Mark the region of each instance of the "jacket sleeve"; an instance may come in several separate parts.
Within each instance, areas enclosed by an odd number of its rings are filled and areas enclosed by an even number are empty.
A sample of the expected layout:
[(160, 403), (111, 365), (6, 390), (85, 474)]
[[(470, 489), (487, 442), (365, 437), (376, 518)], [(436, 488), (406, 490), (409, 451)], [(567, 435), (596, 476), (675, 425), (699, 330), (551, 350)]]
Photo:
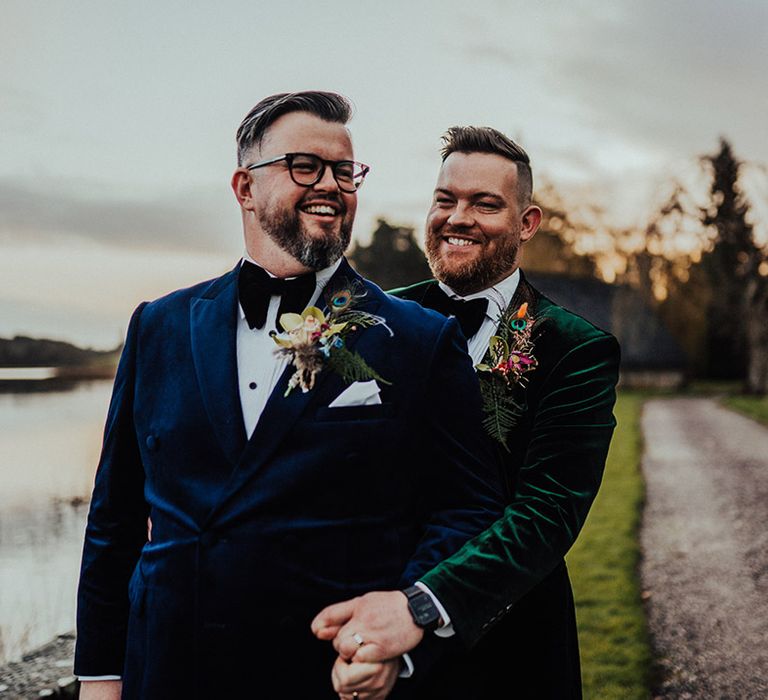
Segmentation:
[(618, 379), (619, 345), (612, 336), (601, 334), (579, 343), (563, 354), (543, 381), (532, 424), (530, 438), (510, 501), (502, 517), (484, 532), (467, 543), (455, 554), (420, 578), (434, 593), (448, 611), (457, 633), (465, 645), (472, 647), (527, 592), (556, 567), (576, 539), (598, 490), (615, 422), (612, 412), (615, 401), (615, 386)]
[(424, 429), (419, 460), (421, 469), (418, 487), (425, 519), (423, 535), (403, 574), (401, 582), (403, 586), (411, 585), (424, 572), (459, 549), (467, 540), (481, 532), (499, 517), (503, 508), (500, 461), (481, 425), (482, 412), (479, 385), (456, 319), (445, 321), (435, 346), (426, 383)]
[(147, 539), (147, 508), (144, 498), (144, 473), (139, 451), (133, 419), (134, 389), (139, 319), (145, 304), (141, 304), (132, 316), (116, 376), (106, 423), (101, 455), (96, 475), (86, 531), (78, 592), (77, 633), (75, 674), (87, 676), (120, 675), (123, 668), (129, 604), (128, 584), (142, 548)]

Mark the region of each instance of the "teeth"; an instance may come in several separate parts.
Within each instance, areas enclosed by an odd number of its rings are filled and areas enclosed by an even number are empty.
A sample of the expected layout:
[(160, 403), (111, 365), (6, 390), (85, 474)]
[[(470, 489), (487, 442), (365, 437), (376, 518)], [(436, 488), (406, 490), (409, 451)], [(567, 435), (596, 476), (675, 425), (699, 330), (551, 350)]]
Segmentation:
[(474, 241), (452, 237), (448, 237), (449, 244), (460, 246), (466, 246), (473, 245)]
[(334, 215), (337, 213), (333, 207), (326, 205), (311, 205), (304, 208), (304, 211), (308, 213), (315, 214), (330, 215)]

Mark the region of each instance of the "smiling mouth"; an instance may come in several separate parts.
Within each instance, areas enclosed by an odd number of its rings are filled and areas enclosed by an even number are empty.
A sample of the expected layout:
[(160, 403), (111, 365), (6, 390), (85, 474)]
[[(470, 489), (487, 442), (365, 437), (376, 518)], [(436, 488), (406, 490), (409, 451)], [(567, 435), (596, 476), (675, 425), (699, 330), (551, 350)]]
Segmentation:
[(339, 209), (329, 204), (308, 204), (310, 205), (301, 206), (299, 211), (318, 216), (327, 216), (332, 217), (339, 214)]
[(467, 247), (480, 244), (478, 242), (470, 239), (460, 238), (453, 236), (448, 236), (443, 239), (448, 243), (453, 246), (463, 247)]

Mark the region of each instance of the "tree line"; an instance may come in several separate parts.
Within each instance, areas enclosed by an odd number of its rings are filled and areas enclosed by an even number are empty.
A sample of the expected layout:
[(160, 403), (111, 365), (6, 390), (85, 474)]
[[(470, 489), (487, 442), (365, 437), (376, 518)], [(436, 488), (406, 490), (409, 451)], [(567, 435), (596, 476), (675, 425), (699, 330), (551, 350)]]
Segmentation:
[(0, 338), (0, 367), (81, 367), (95, 364), (114, 363), (119, 353), (121, 346), (113, 350), (103, 351), (82, 348), (67, 342), (55, 340), (34, 338), (23, 336), (16, 336), (12, 338)]

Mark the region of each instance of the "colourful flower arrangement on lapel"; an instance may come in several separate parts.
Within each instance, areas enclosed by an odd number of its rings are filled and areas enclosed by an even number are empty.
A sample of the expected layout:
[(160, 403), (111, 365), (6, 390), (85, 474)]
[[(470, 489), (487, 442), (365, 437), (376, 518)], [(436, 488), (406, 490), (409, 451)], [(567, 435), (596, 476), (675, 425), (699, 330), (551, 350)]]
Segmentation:
[(326, 365), (340, 375), (346, 383), (373, 379), (389, 385), (358, 353), (350, 351), (346, 346), (345, 339), (348, 334), (362, 328), (382, 325), (393, 335), (383, 318), (353, 308), (354, 301), (362, 296), (353, 292), (353, 287), (349, 285), (336, 292), (331, 292), (326, 295), (328, 314), (314, 306), (307, 307), (302, 313), (283, 313), (278, 321), (285, 332), (272, 335), (278, 347), (275, 352), (288, 358), (295, 368), (284, 395), (288, 396), (297, 385), (305, 394), (314, 387), (317, 376)]
[(505, 312), (500, 319), (498, 333), (490, 339), (486, 361), (476, 366), (479, 374), (484, 413), (483, 425), (489, 435), (507, 449), (507, 441), (510, 431), (517, 423), (525, 408), (525, 404), (515, 395), (514, 388), (526, 386), (528, 379), (527, 374), (537, 368), (538, 362), (534, 356), (531, 335), (534, 320), (528, 313), (528, 303), (523, 303), (518, 309)]

